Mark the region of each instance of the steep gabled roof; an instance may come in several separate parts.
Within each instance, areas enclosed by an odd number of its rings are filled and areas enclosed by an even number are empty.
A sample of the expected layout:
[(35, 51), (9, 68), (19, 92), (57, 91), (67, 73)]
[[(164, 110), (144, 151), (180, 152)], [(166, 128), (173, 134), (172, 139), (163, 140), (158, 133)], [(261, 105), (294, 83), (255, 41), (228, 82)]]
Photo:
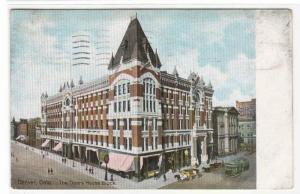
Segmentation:
[(117, 51), (115, 57), (112, 57), (113, 60), (111, 60), (108, 66), (109, 69), (117, 66), (120, 65), (121, 60), (122, 58), (123, 63), (128, 61), (132, 59), (136, 59), (140, 61), (145, 63), (149, 62), (155, 67), (161, 68), (160, 67), (161, 65), (157, 52), (154, 52), (141, 26), (137, 18), (136, 18), (132, 20), (131, 21), (128, 27)]

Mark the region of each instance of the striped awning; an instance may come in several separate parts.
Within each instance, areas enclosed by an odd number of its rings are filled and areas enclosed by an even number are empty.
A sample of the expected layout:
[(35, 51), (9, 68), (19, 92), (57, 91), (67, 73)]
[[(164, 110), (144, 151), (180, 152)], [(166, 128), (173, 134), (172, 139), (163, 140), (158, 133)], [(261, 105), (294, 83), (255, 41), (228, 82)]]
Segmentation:
[(52, 149), (55, 151), (62, 151), (62, 142), (60, 142)]
[[(122, 154), (116, 153), (109, 153), (109, 161), (107, 165), (108, 168), (118, 171), (127, 172), (134, 171), (134, 156)], [(106, 164), (102, 163), (103, 166), (106, 166), (104, 165)]]
[(49, 145), (50, 140), (48, 139), (46, 139), (41, 146), (42, 147), (48, 147)]

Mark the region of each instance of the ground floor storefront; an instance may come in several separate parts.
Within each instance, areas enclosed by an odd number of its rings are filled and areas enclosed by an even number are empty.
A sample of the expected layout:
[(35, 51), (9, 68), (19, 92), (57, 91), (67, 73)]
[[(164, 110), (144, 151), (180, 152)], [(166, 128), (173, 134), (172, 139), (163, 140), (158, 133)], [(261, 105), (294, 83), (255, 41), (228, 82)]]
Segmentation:
[[(80, 162), (82, 165), (87, 164), (103, 169), (108, 169), (108, 172), (139, 181), (153, 177), (156, 178), (163, 176), (168, 171), (176, 172), (183, 168), (191, 166), (191, 160), (192, 152), (190, 146), (180, 148), (165, 150), (155, 153), (151, 153), (139, 155), (112, 151), (106, 149), (79, 144), (69, 143), (51, 139), (44, 139), (42, 145), (42, 149), (59, 155), (65, 158)], [(202, 150), (200, 146), (195, 152), (201, 161)], [(106, 167), (104, 159), (107, 154), (109, 160)]]

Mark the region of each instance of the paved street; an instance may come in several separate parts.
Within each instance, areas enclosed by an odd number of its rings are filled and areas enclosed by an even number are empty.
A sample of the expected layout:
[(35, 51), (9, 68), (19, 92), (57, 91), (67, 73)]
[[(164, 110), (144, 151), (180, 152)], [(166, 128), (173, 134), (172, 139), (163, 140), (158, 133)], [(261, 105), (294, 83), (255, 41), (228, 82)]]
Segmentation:
[[(162, 187), (162, 189), (255, 189), (256, 187), (256, 153), (254, 153), (250, 155), (246, 154), (239, 154), (249, 159), (250, 164), (250, 168), (239, 176), (235, 177), (231, 177), (225, 176), (224, 172), (224, 168), (217, 169), (213, 171), (208, 173), (202, 172), (202, 177), (198, 178), (193, 179), (195, 180), (180, 182), (176, 182), (172, 184)], [(229, 159), (230, 158), (225, 158), (225, 161)]]
[[(11, 143), (11, 151), (13, 152), (14, 156), (11, 163), (11, 182), (12, 188), (21, 189), (87, 189), (111, 189), (112, 187), (110, 182), (106, 182), (97, 180), (97, 179), (75, 170), (52, 159), (49, 159), (49, 155), (43, 159), (41, 154), (36, 153), (29, 147), (27, 151), (24, 146), (19, 144)], [(53, 175), (48, 175), (48, 168), (53, 168)]]
[[(237, 157), (242, 155), (250, 159), (250, 169), (237, 177), (228, 177), (224, 175), (223, 168), (209, 173), (202, 172), (203, 176), (199, 178), (181, 183), (176, 181), (172, 172), (170, 170), (166, 175), (167, 179), (165, 182), (162, 177), (158, 179), (150, 178), (137, 183), (137, 182), (115, 175), (114, 176), (114, 181), (104, 181), (104, 175), (105, 171), (102, 169), (94, 167), (94, 174), (90, 174), (86, 169), (86, 165), (81, 166), (79, 162), (74, 162), (75, 166), (73, 168), (73, 161), (68, 159), (65, 165), (61, 161), (61, 156), (50, 153), (43, 158), (42, 155), (41, 150), (29, 147), (23, 144), (13, 142), (11, 145), (11, 150), (14, 155), (12, 158), (11, 169), (12, 175), (11, 180), (13, 188), (28, 189), (110, 189), (114, 188), (125, 189), (153, 189), (157, 188), (168, 189), (227, 189), (234, 188), (253, 189), (255, 188), (256, 172), (255, 153), (251, 155), (245, 155), (242, 153), (232, 157)], [(53, 168), (53, 175), (48, 174), (48, 168)], [(233, 158), (226, 157), (222, 159), (226, 161)], [(110, 177), (110, 172), (107, 176)]]
[[(67, 164), (62, 164), (61, 159), (63, 158), (57, 154), (49, 153), (43, 160), (41, 150), (30, 147), (23, 144), (13, 142), (11, 145), (11, 152), (15, 153), (12, 159), (12, 187), (17, 188), (36, 189), (34, 188), (47, 189), (85, 189), (83, 188), (92, 189), (103, 189), (107, 188), (130, 189), (152, 189), (159, 188), (176, 181), (172, 172), (166, 173), (167, 181), (163, 181), (163, 176), (159, 179), (148, 179), (138, 183), (132, 180), (113, 174), (114, 179), (113, 183), (110, 181), (104, 181), (105, 170), (93, 167), (95, 174), (91, 174), (86, 170), (86, 166), (92, 167), (88, 165), (81, 166), (79, 162), (75, 161), (75, 167), (73, 167), (73, 161), (67, 159)], [(53, 168), (55, 174), (51, 175), (48, 175), (48, 168)], [(62, 184), (60, 180), (66, 180), (70, 184)], [(108, 173), (108, 178), (110, 178), (110, 173)], [(28, 147), (28, 151), (24, 148)], [(16, 158), (18, 158), (18, 162), (16, 162)], [(50, 184), (46, 184), (48, 180)], [(45, 180), (45, 185), (43, 181), (43, 180)]]

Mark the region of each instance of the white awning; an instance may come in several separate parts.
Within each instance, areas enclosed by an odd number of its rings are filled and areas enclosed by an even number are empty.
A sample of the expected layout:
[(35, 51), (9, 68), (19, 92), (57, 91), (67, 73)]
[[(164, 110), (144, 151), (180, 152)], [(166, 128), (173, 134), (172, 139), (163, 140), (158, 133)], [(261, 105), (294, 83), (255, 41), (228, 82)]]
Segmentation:
[(62, 142), (60, 142), (52, 149), (55, 151), (62, 151)]
[(43, 141), (43, 145), (42, 143), (41, 147), (47, 147), (49, 144), (50, 140), (48, 139), (46, 139), (44, 143)]
[(96, 154), (96, 155), (99, 160), (99, 153), (98, 149), (90, 147), (86, 147), (86, 158), (87, 156), (87, 151), (89, 150), (97, 153)]
[(26, 140), (26, 137), (24, 135), (20, 135), (15, 139), (17, 140), (21, 140), (22, 141)]
[[(107, 165), (108, 168), (118, 171), (127, 172), (134, 171), (134, 156), (129, 155), (125, 154), (113, 153), (109, 153), (109, 161)], [(102, 162), (102, 166), (105, 166), (104, 162), (103, 164)]]

